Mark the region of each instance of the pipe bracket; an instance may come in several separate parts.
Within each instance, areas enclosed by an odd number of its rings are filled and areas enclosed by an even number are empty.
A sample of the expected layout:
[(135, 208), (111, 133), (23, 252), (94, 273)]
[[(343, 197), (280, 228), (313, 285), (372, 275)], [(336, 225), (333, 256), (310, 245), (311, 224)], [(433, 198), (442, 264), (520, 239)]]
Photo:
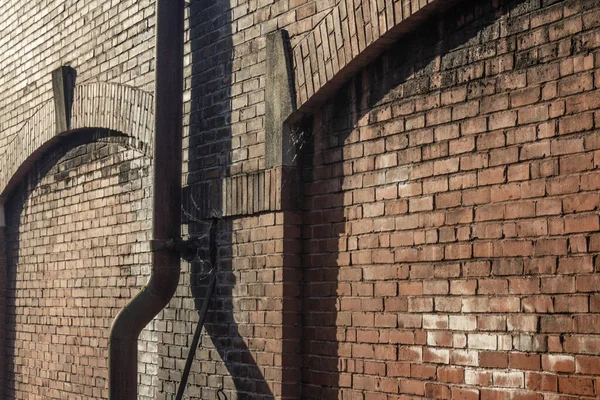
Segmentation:
[(181, 238), (172, 238), (174, 239), (160, 240), (155, 239), (150, 241), (150, 248), (152, 252), (178, 252), (184, 260), (191, 261), (196, 258), (201, 246), (200, 240), (197, 238), (192, 238), (185, 240)]

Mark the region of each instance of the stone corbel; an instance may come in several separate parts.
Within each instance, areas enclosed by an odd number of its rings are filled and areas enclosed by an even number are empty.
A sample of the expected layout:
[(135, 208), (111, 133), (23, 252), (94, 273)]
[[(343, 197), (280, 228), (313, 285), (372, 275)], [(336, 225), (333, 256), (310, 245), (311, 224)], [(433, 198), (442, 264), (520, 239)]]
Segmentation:
[(56, 132), (57, 134), (71, 129), (72, 106), (73, 105), (76, 74), (75, 69), (67, 66), (62, 66), (52, 72), (52, 78), (53, 96), (55, 107), (56, 125)]
[(266, 62), (265, 123), (265, 160), (266, 168), (290, 167), (294, 166), (296, 158), (296, 151), (291, 128), (286, 121), (296, 110), (296, 100), (292, 68), (291, 51), (288, 34), (286, 30), (280, 30), (267, 35), (266, 50), (268, 56)]

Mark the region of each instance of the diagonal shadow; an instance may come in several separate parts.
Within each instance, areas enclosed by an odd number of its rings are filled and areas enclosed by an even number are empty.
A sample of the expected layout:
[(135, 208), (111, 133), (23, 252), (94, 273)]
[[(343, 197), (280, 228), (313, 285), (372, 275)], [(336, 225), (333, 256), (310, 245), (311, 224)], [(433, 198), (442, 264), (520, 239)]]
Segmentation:
[[(365, 362), (378, 363), (375, 354), (368, 355), (370, 343), (367, 334), (375, 334), (377, 330), (362, 329), (364, 347), (353, 346), (361, 329), (359, 319), (375, 310), (370, 308), (378, 298), (372, 293), (362, 292), (361, 283), (365, 277), (356, 262), (360, 256), (357, 237), (370, 229), (362, 220), (361, 203), (368, 200), (360, 200), (362, 186), (354, 178), (373, 170), (367, 157), (353, 159), (351, 146), (361, 141), (359, 130), (377, 123), (378, 117), (372, 108), (392, 102), (421, 96), (424, 107), (429, 93), (471, 80), (468, 96), (479, 96), (485, 92), (487, 83), (481, 70), (472, 65), (485, 58), (486, 43), (494, 37), (500, 16), (519, 11), (525, 0), (502, 0), (497, 3), (468, 0), (442, 14), (437, 14), (403, 37), (337, 91), (334, 97), (315, 114), (310, 134), (300, 159), (303, 184), (302, 210), (303, 214), (302, 246), (303, 282), (303, 344), (302, 399), (362, 398), (364, 391), (352, 388), (355, 377), (365, 373)], [(520, 68), (544, 61), (531, 59), (524, 56), (515, 58), (515, 68)], [(411, 159), (407, 151), (399, 159), (402, 164), (408, 165), (419, 160)], [(468, 47), (480, 44), (482, 54), (475, 54)], [(381, 377), (394, 376), (383, 370), (378, 372)], [(466, 68), (456, 68), (467, 60)], [(372, 226), (370, 232), (377, 232), (378, 226)], [(466, 16), (463, 9), (472, 10)]]
[[(242, 330), (236, 320), (233, 297), (236, 293), (236, 280), (240, 273), (234, 270), (232, 263), (232, 219), (221, 218), (223, 201), (221, 187), (224, 180), (231, 172), (232, 134), (232, 87), (234, 71), (233, 57), (232, 14), (230, 3), (217, 0), (191, 0), (189, 4), (189, 41), (191, 57), (189, 88), (191, 95), (189, 106), (189, 139), (187, 166), (187, 184), (184, 190), (184, 219), (189, 236), (198, 238), (200, 247), (195, 259), (181, 270), (193, 298), (195, 311), (200, 313), (209, 282), (207, 273), (213, 268), (217, 268), (217, 280), (215, 292), (209, 307), (199, 348), (194, 350), (196, 354), (186, 391), (191, 398), (240, 399), (274, 399), (271, 390), (248, 347), (246, 330)], [(209, 265), (211, 240), (217, 241), (217, 266)], [(212, 217), (217, 219), (216, 236), (211, 239), (210, 226)], [(184, 323), (193, 330), (198, 318), (191, 315)], [(169, 357), (165, 346), (159, 346), (159, 351)], [(164, 387), (170, 393), (175, 393), (176, 386)], [(188, 349), (184, 347), (181, 358), (186, 358)], [(183, 364), (177, 363), (177, 373), (181, 372)]]

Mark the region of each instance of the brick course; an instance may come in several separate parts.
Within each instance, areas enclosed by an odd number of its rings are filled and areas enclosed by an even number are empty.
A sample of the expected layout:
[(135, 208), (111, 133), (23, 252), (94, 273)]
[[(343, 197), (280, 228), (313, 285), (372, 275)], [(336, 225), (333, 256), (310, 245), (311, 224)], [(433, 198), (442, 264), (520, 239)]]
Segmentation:
[[(6, 320), (3, 330), (6, 335), (6, 379), (5, 398), (23, 399), (30, 398), (58, 399), (63, 397), (98, 399), (106, 398), (108, 334), (113, 319), (126, 302), (145, 282), (149, 274), (148, 240), (151, 226), (149, 177), (150, 159), (133, 150), (128, 150), (116, 143), (75, 144), (77, 142), (53, 148), (13, 193), (6, 206), (7, 279)], [(152, 325), (142, 333), (139, 345), (140, 398), (154, 398), (158, 358), (156, 338)]]
[[(490, 3), (470, 2), (423, 26), (397, 44), (344, 87), (330, 105), (314, 116), (313, 149), (308, 155), (315, 165), (306, 171), (303, 230), (305, 277), (303, 289), (303, 397), (380, 399), (419, 398), (597, 398), (597, 370), (575, 362), (591, 352), (597, 359), (597, 308), (591, 309), (597, 271), (596, 247), (591, 244), (599, 223), (595, 170), (596, 149), (594, 145), (597, 86), (591, 83), (598, 67), (597, 44), (589, 39), (599, 29), (590, 16), (597, 13), (594, 2), (559, 2), (551, 5), (529, 2), (502, 2), (497, 9)], [(318, 200), (324, 194), (330, 198), (326, 204)]]
[[(431, 398), (598, 398), (598, 253), (600, 249), (598, 123), (598, 6), (591, 0), (465, 2), (439, 16), (441, 1), (353, 1), (267, 0), (223, 2), (200, 0), (190, 2), (186, 12), (184, 127), (185, 234), (205, 236), (210, 218), (221, 218), (218, 224), (218, 287), (186, 391), (190, 398), (218, 398), (221, 388), (229, 398), (341, 398), (380, 399)], [(0, 14), (9, 16), (0, 27), (0, 72), (0, 155), (16, 139), (34, 148), (52, 124), (38, 121), (41, 115), (52, 116), (50, 71), (64, 63), (76, 68), (78, 88), (95, 88), (82, 104), (92, 111), (77, 114), (78, 128), (102, 125), (139, 139), (146, 151), (152, 114), (146, 105), (134, 112), (120, 104), (110, 113), (114, 91), (127, 92), (121, 102), (147, 105), (153, 82), (154, 5), (150, 2), (80, 3), (31, 6), (16, 0), (0, 5)], [(172, 302), (142, 335), (140, 358), (140, 395), (161, 400), (174, 397), (204, 294), (203, 273), (213, 267), (204, 261), (183, 264), (181, 284)], [(299, 152), (300, 177), (291, 169), (265, 169), (265, 35), (277, 29), (288, 29), (294, 62), (296, 94), (301, 111), (310, 111), (315, 121), (294, 126)], [(111, 161), (89, 160), (72, 170), (71, 186), (47, 185), (68, 199), (86, 174), (115, 174), (130, 161), (134, 172), (150, 165), (139, 153), (110, 146)], [(147, 230), (134, 222), (138, 211), (121, 209), (123, 223), (102, 231), (108, 238), (132, 237), (128, 227), (140, 233), (140, 244), (120, 258), (110, 254), (105, 264), (93, 270), (108, 277), (116, 267), (145, 265)], [(99, 344), (92, 366), (62, 375), (51, 383), (71, 381), (72, 396), (105, 397), (104, 343)], [(124, 293), (93, 296), (111, 306), (89, 309), (101, 315), (103, 333), (115, 313), (144, 281), (148, 267), (133, 271)], [(37, 242), (9, 239), (12, 246), (42, 251), (47, 231), (9, 213), (11, 224)], [(11, 387), (19, 388), (14, 397), (53, 396), (40, 382), (19, 382), (19, 373)], [(129, 191), (122, 205), (147, 197), (152, 184), (144, 180), (144, 188)], [(52, 300), (33, 291), (18, 294), (26, 304)], [(25, 203), (46, 200), (40, 189), (28, 188)], [(93, 157), (103, 150), (97, 145), (81, 145), (81, 157)], [(136, 116), (131, 126), (114, 124), (114, 114)], [(63, 354), (61, 345), (43, 350), (50, 356)], [(69, 347), (69, 356), (90, 348), (80, 345)], [(87, 246), (73, 258), (87, 263)], [(199, 256), (206, 259), (208, 242), (206, 235)], [(334, 94), (353, 72), (361, 72)], [(46, 172), (44, 183), (61, 173)], [(18, 345), (15, 351), (41, 351)], [(39, 329), (59, 329), (53, 322)], [(43, 268), (37, 260), (26, 265)], [(69, 164), (69, 155), (56, 165)]]

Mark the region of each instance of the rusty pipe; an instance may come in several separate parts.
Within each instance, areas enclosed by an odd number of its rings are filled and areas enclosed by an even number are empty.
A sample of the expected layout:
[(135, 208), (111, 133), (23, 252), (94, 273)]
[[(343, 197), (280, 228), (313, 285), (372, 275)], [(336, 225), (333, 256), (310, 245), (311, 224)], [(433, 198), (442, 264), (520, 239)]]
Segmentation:
[[(153, 198), (153, 240), (164, 241), (181, 237), (181, 207), (183, 76), (184, 0), (156, 0), (155, 94), (155, 132), (153, 166), (154, 183)], [(147, 324), (169, 303), (179, 283), (180, 267), (180, 253), (170, 247), (152, 253), (152, 272), (148, 283), (119, 313), (113, 323), (109, 339), (109, 400), (137, 400), (137, 344), (138, 336)]]

